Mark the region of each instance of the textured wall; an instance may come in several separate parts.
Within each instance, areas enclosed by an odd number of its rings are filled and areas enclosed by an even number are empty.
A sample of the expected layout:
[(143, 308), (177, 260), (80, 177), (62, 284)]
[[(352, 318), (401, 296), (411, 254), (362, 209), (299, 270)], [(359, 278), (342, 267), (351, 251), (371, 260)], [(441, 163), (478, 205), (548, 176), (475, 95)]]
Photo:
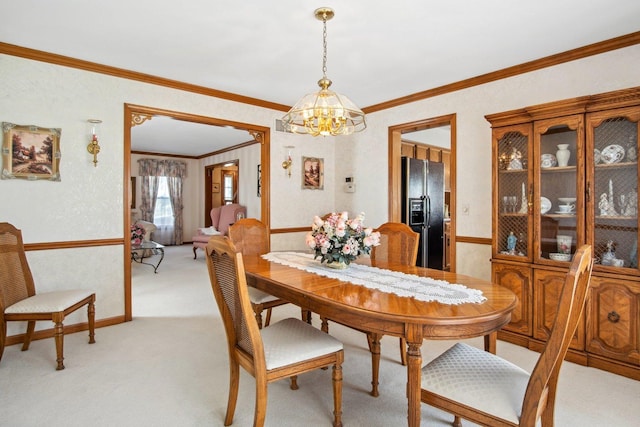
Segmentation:
[[(368, 128), (360, 134), (336, 138), (312, 138), (275, 132), (271, 132), (271, 227), (276, 228), (309, 226), (313, 215), (335, 210), (365, 211), (367, 225), (376, 226), (387, 220), (388, 127), (456, 112), (458, 125), (457, 148), (458, 235), (491, 238), (491, 149), (490, 128), (483, 115), (534, 104), (640, 85), (640, 45), (612, 52), (368, 115)], [(124, 104), (129, 103), (225, 119), (273, 128), (281, 112), (180, 91), (0, 54), (0, 121), (62, 128), (61, 182), (0, 181), (0, 220), (11, 222), (23, 230), (26, 243), (124, 238), (123, 152)], [(123, 264), (128, 261), (121, 246), (39, 251), (28, 254), (41, 289), (74, 286), (97, 289), (97, 318), (105, 318), (123, 314)], [(468, 244), (458, 244), (458, 272), (484, 277), (488, 275), (490, 249)], [(301, 156), (325, 158), (325, 185), (323, 191), (301, 189)], [(103, 119), (101, 145), (98, 167), (94, 168), (87, 150), (86, 121), (89, 117)], [(304, 233), (274, 236), (274, 249), (297, 247)], [(294, 162), (291, 179), (280, 166), (289, 145), (294, 146), (292, 154)], [(356, 193), (343, 193), (344, 176), (356, 177)], [(469, 216), (461, 216), (461, 204), (470, 205)], [(7, 334), (12, 335), (23, 331), (13, 324)], [(191, 196), (196, 200), (201, 191), (195, 185)]]

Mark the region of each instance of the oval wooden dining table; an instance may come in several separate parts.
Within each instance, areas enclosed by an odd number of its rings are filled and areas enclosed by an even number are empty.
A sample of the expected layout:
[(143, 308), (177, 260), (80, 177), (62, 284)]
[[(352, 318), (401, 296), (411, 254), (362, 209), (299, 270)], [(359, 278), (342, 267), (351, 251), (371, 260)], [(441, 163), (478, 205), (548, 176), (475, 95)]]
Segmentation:
[(362, 331), (380, 336), (387, 335), (405, 338), (407, 343), (407, 378), (408, 426), (420, 426), (421, 414), (420, 398), (422, 357), (421, 352), (422, 340), (451, 340), (485, 336), (485, 350), (495, 352), (497, 331), (509, 322), (517, 300), (516, 295), (506, 288), (487, 281), (459, 274), (431, 269), (376, 262), (373, 266), (394, 271), (446, 281), (482, 291), (485, 300), (481, 303), (448, 304), (421, 301), (411, 297), (402, 296), (323, 276), (267, 260), (255, 255), (243, 257), (246, 274), (255, 278), (255, 287), (317, 314)]

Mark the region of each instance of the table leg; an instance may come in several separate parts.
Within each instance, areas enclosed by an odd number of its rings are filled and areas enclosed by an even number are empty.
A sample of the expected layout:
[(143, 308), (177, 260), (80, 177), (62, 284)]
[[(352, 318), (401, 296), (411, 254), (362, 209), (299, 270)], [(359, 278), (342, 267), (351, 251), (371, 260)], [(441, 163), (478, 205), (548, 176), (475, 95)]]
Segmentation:
[(379, 397), (379, 391), (378, 387), (379, 383), (380, 350), (380, 335), (375, 333), (368, 333), (367, 337), (372, 358), (372, 390), (370, 394), (374, 397)]
[(408, 410), (408, 427), (419, 427), (421, 420), (421, 367), (422, 363), (421, 348), (423, 340), (421, 331), (418, 330), (414, 331), (408, 331), (407, 341), (408, 345), (407, 350), (407, 388)]
[(160, 252), (160, 259), (157, 264), (154, 268), (154, 273), (157, 273), (157, 270), (160, 264), (164, 258), (164, 249), (162, 248), (157, 248), (158, 252)]
[(496, 354), (497, 346), (497, 331), (494, 331), (489, 334), (484, 336), (484, 350), (493, 354)]

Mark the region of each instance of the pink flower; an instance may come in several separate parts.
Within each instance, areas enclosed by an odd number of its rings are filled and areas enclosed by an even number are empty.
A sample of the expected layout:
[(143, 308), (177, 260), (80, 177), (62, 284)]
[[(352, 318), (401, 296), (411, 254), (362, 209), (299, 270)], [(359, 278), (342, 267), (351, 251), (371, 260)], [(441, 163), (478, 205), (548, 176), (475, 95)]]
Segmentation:
[(308, 233), (306, 236), (305, 241), (307, 246), (308, 246), (312, 249), (314, 249), (316, 246), (316, 241), (312, 233)]

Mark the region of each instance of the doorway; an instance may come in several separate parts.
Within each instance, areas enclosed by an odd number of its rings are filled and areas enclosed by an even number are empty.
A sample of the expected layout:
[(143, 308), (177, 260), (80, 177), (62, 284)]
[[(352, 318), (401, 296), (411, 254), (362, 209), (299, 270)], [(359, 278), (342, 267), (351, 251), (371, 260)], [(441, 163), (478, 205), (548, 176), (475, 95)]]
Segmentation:
[[(204, 116), (187, 113), (129, 104), (124, 104), (124, 151), (123, 200), (128, 201), (131, 196), (131, 129), (147, 120), (151, 120), (154, 116), (165, 116), (176, 120), (222, 127), (229, 127), (248, 132), (260, 145), (261, 183), (260, 218), (269, 228), (270, 224), (270, 129), (267, 127)], [(133, 319), (132, 308), (131, 267), (130, 259), (131, 249), (130, 239), (124, 238), (124, 284), (125, 322)], [(123, 203), (123, 212), (124, 236), (129, 236), (131, 223), (130, 203)]]
[(205, 227), (209, 227), (213, 224), (211, 222), (210, 212), (212, 208), (223, 206), (224, 204), (238, 203), (238, 194), (240, 170), (240, 165), (238, 160), (235, 160), (226, 162), (205, 166), (204, 198), (205, 200), (204, 207)]
[[(444, 191), (449, 213), (449, 224), (444, 236), (444, 243), (447, 247), (449, 270), (455, 272), (456, 188), (456, 114), (443, 116), (402, 124), (389, 127), (389, 203), (388, 207), (390, 221), (397, 222), (402, 222), (401, 211), (401, 161), (403, 146), (408, 147), (408, 140), (414, 142), (422, 152), (418, 157), (426, 158), (435, 161), (442, 161), (442, 149), (449, 150), (448, 161), (449, 165), (448, 172), (448, 192)], [(436, 134), (438, 142), (430, 144)], [(431, 151), (430, 146), (436, 149)], [(443, 139), (442, 135), (446, 135)]]

